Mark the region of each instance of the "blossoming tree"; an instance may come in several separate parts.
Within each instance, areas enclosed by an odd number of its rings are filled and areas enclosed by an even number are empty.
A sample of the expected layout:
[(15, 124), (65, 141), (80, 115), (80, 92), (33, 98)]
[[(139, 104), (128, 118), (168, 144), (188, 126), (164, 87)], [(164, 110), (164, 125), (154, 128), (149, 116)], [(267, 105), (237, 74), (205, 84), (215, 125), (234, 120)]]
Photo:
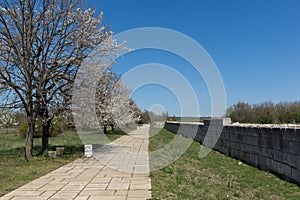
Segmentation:
[(135, 104), (130, 98), (130, 91), (117, 75), (110, 71), (104, 71), (102, 76), (99, 80), (97, 87), (96, 98), (96, 108), (97, 116), (99, 123), (104, 129), (104, 133), (107, 133), (107, 127), (110, 125), (113, 131), (115, 127), (121, 127), (138, 121), (140, 117), (138, 113), (139, 110)]
[(5, 92), (6, 97), (5, 106), (16, 107), (22, 108), (26, 112), (28, 127), (28, 131), (26, 135), (25, 154), (26, 159), (32, 158), (33, 137), (35, 122), (38, 115), (42, 118), (45, 129), (43, 136), (43, 146), (48, 144), (48, 137), (49, 125), (53, 117), (64, 110), (70, 99), (72, 85), (83, 60), (100, 44), (113, 34), (106, 27), (101, 25), (102, 21), (103, 13), (96, 17), (93, 9), (81, 10), (77, 0), (4, 0), (0, 2), (0, 79), (1, 85), (9, 90), (9, 95)]
[(8, 134), (8, 128), (15, 123), (15, 119), (14, 114), (7, 109), (4, 109), (0, 114), (0, 124), (4, 129), (5, 127), (7, 131), (6, 131)]

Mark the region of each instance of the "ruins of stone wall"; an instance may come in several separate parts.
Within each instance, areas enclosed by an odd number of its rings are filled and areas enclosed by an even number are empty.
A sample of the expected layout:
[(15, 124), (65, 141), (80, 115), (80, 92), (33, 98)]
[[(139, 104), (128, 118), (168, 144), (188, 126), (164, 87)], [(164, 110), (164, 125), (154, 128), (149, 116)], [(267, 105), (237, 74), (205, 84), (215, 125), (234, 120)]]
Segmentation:
[[(211, 120), (207, 120), (203, 123), (189, 123), (167, 122), (164, 124), (166, 129), (174, 133), (180, 134), (186, 137), (193, 138), (203, 144), (204, 138), (209, 137), (204, 140), (216, 140), (217, 142), (213, 148), (214, 149), (224, 154), (242, 161), (243, 162), (261, 169), (272, 172), (287, 180), (291, 181), (300, 185), (300, 129), (296, 128), (265, 127), (245, 126), (230, 125), (225, 119), (213, 119)], [(213, 138), (217, 136), (220, 138)]]

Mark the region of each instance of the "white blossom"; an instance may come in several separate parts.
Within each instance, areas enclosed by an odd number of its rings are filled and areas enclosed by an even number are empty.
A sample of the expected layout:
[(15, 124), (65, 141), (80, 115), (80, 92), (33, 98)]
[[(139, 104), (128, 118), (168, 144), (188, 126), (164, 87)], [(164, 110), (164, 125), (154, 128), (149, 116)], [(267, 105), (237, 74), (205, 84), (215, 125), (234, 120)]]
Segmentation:
[(13, 114), (13, 113), (6, 109), (4, 109), (0, 114), (0, 125), (4, 128), (8, 128), (13, 124), (15, 123), (15, 118)]

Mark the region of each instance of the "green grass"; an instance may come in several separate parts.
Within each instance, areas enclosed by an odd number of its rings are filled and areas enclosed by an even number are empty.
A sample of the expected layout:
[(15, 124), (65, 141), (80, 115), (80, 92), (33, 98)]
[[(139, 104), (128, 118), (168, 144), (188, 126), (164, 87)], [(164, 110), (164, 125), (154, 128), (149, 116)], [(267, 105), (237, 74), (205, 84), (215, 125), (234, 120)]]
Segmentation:
[[(237, 160), (228, 157), (215, 151), (211, 151), (208, 156), (203, 159), (198, 158), (200, 147), (199, 142), (193, 142), (189, 149), (185, 152), (183, 156), (170, 165), (158, 171), (151, 172), (152, 188), (152, 193), (153, 199), (296, 199), (300, 199), (300, 188), (296, 185), (280, 179), (272, 174), (241, 163)], [(154, 151), (166, 145), (174, 138), (174, 134), (164, 129), (162, 129), (159, 133), (150, 138), (149, 151)], [(150, 165), (154, 165), (153, 160), (150, 155)]]
[[(66, 147), (65, 148), (64, 154), (52, 159), (46, 156), (46, 152), (43, 156), (34, 156), (32, 160), (28, 161), (24, 159), (24, 150), (25, 139), (20, 138), (16, 130), (10, 129), (7, 135), (6, 130), (0, 130), (0, 196), (1, 196), (21, 186), (70, 162), (78, 158), (83, 156), (83, 145), (77, 133), (73, 131), (69, 131), (49, 139), (50, 150), (55, 150), (55, 147), (60, 146)], [(116, 139), (125, 134), (123, 131), (118, 130), (114, 133), (110, 132), (106, 135), (111, 141)], [(41, 139), (34, 139), (34, 144), (33, 155), (37, 155), (41, 149)]]

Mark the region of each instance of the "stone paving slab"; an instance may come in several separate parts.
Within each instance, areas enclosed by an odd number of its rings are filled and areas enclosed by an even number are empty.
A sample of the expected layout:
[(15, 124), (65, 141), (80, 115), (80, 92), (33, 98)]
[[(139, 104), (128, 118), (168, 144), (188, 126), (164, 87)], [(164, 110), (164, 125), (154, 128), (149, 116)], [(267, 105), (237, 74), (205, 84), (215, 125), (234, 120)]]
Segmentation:
[(144, 126), (96, 150), (93, 157), (89, 158), (81, 158), (29, 183), (3, 196), (0, 200), (68, 200), (72, 199), (77, 200), (91, 200), (95, 199), (108, 200), (134, 200), (151, 199), (151, 181), (149, 177), (148, 135), (149, 129), (149, 124)]

